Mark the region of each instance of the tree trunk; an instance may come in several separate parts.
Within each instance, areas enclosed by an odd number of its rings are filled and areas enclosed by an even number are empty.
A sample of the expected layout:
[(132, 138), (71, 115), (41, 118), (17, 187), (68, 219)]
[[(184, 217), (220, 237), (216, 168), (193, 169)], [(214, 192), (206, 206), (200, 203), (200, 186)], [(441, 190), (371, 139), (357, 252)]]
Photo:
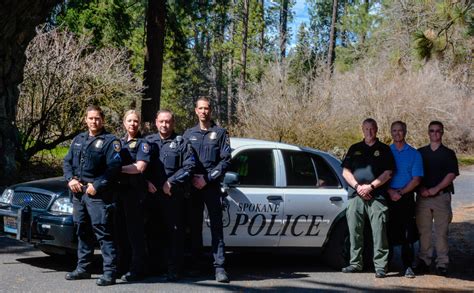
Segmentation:
[(332, 76), (334, 64), (335, 56), (335, 44), (336, 32), (337, 16), (338, 4), (338, 0), (333, 0), (333, 7), (331, 25), (329, 44), (327, 60), (327, 64), (328, 68), (329, 76)]
[(231, 0), (231, 8), (232, 14), (230, 21), (230, 27), (229, 31), (230, 35), (229, 37), (231, 45), (230, 47), (231, 49), (229, 54), (229, 58), (227, 83), (227, 122), (229, 126), (232, 122), (233, 118), (234, 102), (234, 78), (233, 74), (234, 70), (234, 50), (235, 46), (234, 41), (234, 37), (235, 35), (237, 14), (235, 9), (236, 5), (236, 0)]
[[(370, 5), (370, 1), (369, 0), (365, 0), (362, 5), (365, 7), (363, 7), (365, 10), (365, 16), (368, 17)], [(365, 44), (366, 39), (367, 31), (364, 30), (362, 33), (361, 38), (361, 44)]]
[(262, 53), (263, 54), (265, 46), (265, 30), (266, 26), (265, 21), (265, 1), (263, 0), (261, 0), (261, 8), (260, 8), (262, 12), (261, 19), (262, 23), (262, 27), (260, 33), (260, 53)]
[(23, 72), (26, 61), (25, 51), (29, 43), (36, 34), (35, 28), (40, 24), (45, 22), (47, 17), (54, 6), (61, 2), (60, 0), (26, 1), (28, 0), (3, 0), (0, 6), (0, 185), (8, 184), (12, 181), (17, 169), (16, 156), (21, 153), (19, 141), (19, 135), (17, 127), (15, 123), (19, 93), (18, 86), (23, 80)]
[(241, 64), (241, 68), (239, 82), (239, 87), (238, 91), (240, 100), (242, 99), (245, 91), (246, 85), (246, 76), (247, 54), (247, 50), (248, 46), (247, 42), (248, 36), (248, 28), (249, 12), (250, 0), (243, 0), (242, 23), (242, 29), (243, 27), (242, 36), (242, 41), (241, 56), (240, 60)]
[(142, 99), (142, 122), (144, 123), (148, 122), (153, 126), (154, 124), (155, 116), (160, 107), (162, 75), (164, 56), (165, 25), (166, 13), (166, 0), (149, 0), (147, 9), (146, 44), (146, 52), (144, 68), (145, 68), (144, 79), (144, 87), (145, 85), (144, 95)]
[(280, 61), (284, 60), (286, 56), (286, 51), (287, 37), (288, 39), (287, 33), (288, 11), (289, 0), (283, 0), (281, 1), (280, 14)]

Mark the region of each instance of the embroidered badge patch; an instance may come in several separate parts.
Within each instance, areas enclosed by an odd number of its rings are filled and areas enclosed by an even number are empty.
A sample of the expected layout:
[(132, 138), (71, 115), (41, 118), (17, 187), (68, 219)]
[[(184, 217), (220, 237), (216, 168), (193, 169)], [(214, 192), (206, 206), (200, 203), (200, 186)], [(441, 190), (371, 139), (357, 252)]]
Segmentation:
[(119, 141), (115, 140), (114, 142), (113, 140), (113, 147), (116, 152), (120, 152), (121, 148), (121, 145)]
[(142, 151), (145, 153), (149, 153), (150, 149), (149, 144), (147, 143), (143, 143), (142, 146)]

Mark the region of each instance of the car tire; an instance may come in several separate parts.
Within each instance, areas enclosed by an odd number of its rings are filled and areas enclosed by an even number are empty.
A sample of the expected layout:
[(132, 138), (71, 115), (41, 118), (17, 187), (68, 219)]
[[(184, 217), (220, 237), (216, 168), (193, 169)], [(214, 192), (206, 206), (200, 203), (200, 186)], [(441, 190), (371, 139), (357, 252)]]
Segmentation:
[[(340, 270), (349, 264), (350, 256), (350, 242), (347, 221), (345, 218), (340, 220), (332, 230), (330, 237), (324, 248), (322, 256), (326, 264), (335, 269), (336, 270)], [(373, 268), (373, 243), (370, 224), (366, 222), (364, 233), (364, 249), (363, 254), (364, 268), (369, 269)]]
[(341, 219), (331, 231), (330, 237), (325, 246), (322, 256), (325, 263), (336, 270), (339, 270), (348, 265), (350, 254), (350, 246), (349, 233), (346, 218)]

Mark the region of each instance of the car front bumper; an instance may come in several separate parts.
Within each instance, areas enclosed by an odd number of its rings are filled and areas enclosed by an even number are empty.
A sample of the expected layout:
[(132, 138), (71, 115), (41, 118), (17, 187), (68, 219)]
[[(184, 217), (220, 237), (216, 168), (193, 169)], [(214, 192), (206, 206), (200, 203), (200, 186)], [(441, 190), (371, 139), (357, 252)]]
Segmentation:
[(26, 207), (19, 209), (14, 209), (10, 207), (0, 207), (0, 230), (4, 232), (6, 236), (30, 243), (35, 244), (35, 246), (56, 247), (60, 250), (73, 250), (77, 248), (77, 243), (74, 225), (71, 215), (57, 215), (46, 212), (38, 213)]

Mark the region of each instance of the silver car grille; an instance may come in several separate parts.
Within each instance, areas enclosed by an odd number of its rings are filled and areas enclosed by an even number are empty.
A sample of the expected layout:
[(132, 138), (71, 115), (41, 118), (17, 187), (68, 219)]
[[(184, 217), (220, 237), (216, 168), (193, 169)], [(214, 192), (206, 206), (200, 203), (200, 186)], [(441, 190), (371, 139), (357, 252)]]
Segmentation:
[(12, 205), (18, 207), (30, 206), (31, 208), (36, 209), (47, 209), (51, 201), (52, 197), (52, 196), (44, 194), (32, 192), (15, 191), (12, 201)]

